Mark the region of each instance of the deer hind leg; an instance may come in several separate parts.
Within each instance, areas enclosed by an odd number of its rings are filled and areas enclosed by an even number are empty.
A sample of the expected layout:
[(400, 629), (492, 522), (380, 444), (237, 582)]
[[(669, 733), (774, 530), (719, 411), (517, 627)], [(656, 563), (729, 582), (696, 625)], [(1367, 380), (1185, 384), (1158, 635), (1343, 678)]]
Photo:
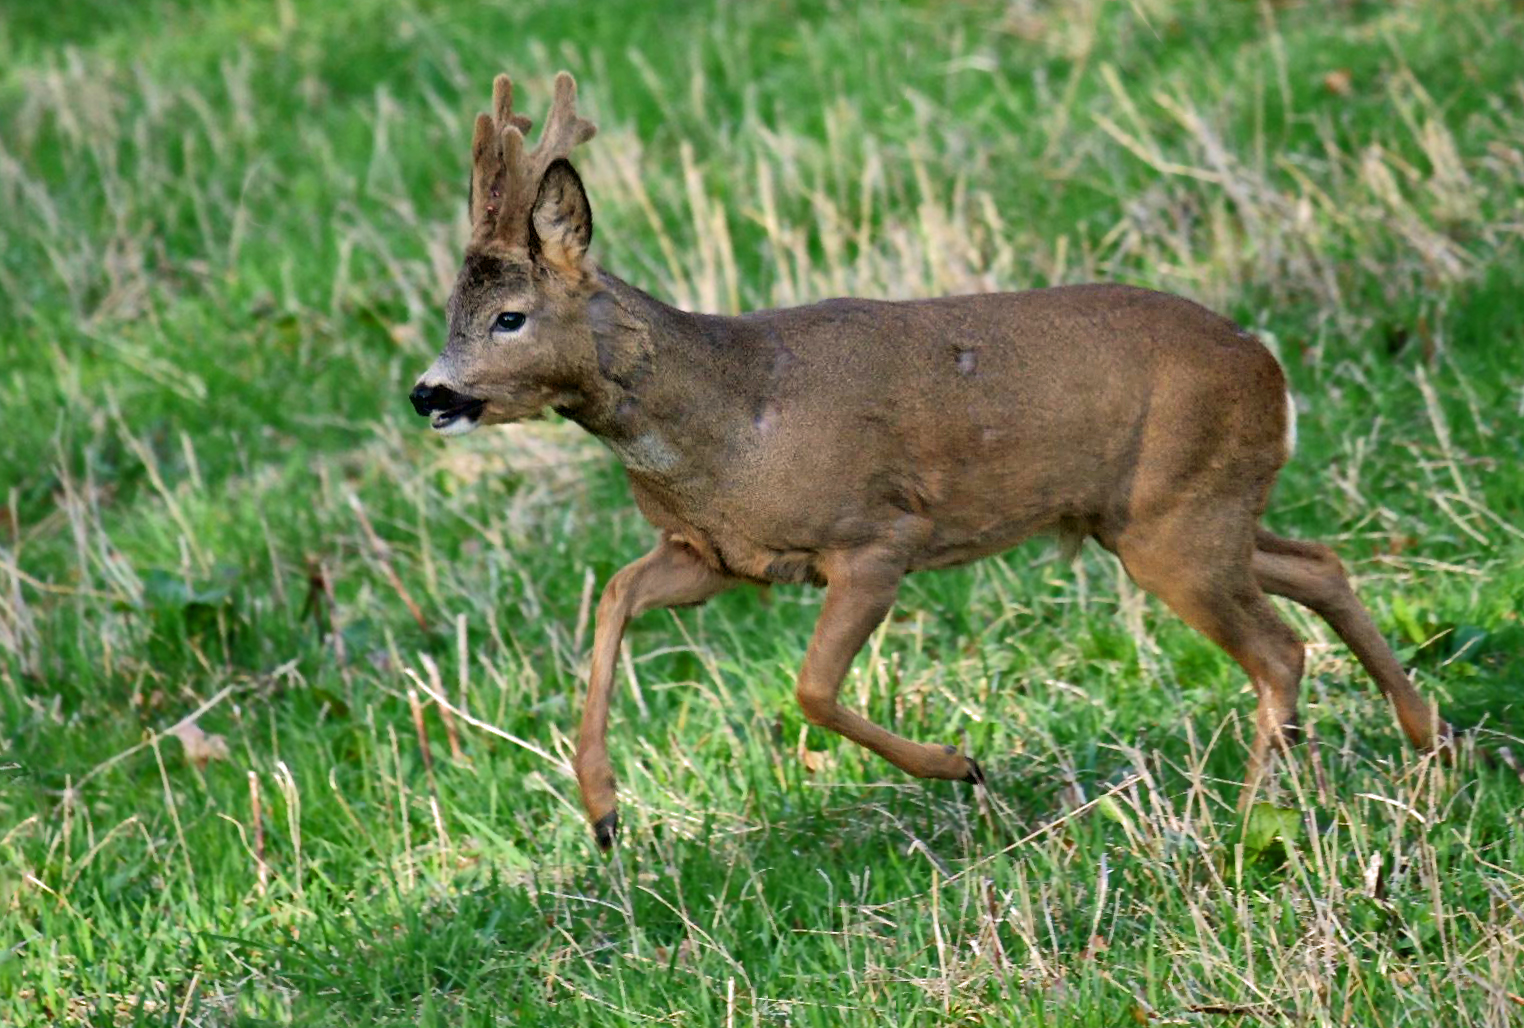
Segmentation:
[(796, 697), (807, 720), (839, 734), (880, 755), (905, 772), (918, 777), (983, 782), (979, 766), (952, 746), (920, 744), (892, 733), (839, 704), (839, 689), (855, 656), (892, 607), (904, 566), (876, 555), (858, 554), (837, 561), (829, 573), (827, 594), (797, 681)]
[(1303, 642), (1273, 609), (1252, 571), (1252, 518), (1234, 516), (1226, 530), (1211, 538), (1204, 533), (1206, 526), (1223, 526), (1223, 512), (1180, 511), (1129, 527), (1116, 539), (1116, 551), (1134, 582), (1163, 601), (1184, 620), (1227, 652), (1248, 673), (1258, 696), (1256, 724), (1242, 801), (1246, 806), (1273, 770), (1277, 756), (1295, 740), (1298, 730), (1298, 704), (1304, 657)]
[(654, 550), (617, 572), (606, 585), (598, 607), (588, 690), (573, 764), (584, 808), (599, 845), (606, 850), (612, 845), (618, 825), (614, 777), (606, 746), (610, 704), (618, 656), (625, 629), (632, 618), (653, 609), (699, 603), (736, 584), (736, 580), (711, 569), (686, 548), (665, 538)]
[(1425, 752), (1446, 745), (1453, 734), (1449, 725), (1438, 716), (1437, 709), (1422, 697), (1351, 588), (1342, 565), (1332, 550), (1325, 545), (1282, 538), (1264, 529), (1257, 530), (1251, 567), (1262, 590), (1287, 598), (1317, 613), (1345, 642), (1394, 707), (1401, 728), (1415, 747)]

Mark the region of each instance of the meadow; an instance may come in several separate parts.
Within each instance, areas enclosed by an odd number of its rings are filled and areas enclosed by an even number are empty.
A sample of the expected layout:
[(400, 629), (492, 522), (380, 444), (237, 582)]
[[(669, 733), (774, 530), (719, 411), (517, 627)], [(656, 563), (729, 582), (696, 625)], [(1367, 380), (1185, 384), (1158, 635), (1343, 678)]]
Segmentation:
[(17, 0), (0, 11), (0, 1025), (1343, 1025), (1506, 1026), (1524, 1019), (1524, 789), (1516, 760), (1438, 762), (1410, 753), (1374, 686), (1320, 621), (1283, 606), (1308, 645), (1303, 745), (1276, 792), (1246, 820), (1235, 809), (1255, 698), (1238, 667), (1128, 582), (1113, 558), (1092, 546), (1070, 567), (1042, 540), (964, 570), (915, 576), (851, 673), (843, 697), (908, 736), (961, 743), (985, 765), (989, 789), (914, 780), (802, 720), (792, 690), (820, 596), (810, 588), (738, 589), (698, 609), (647, 614), (630, 630), (610, 740), (625, 831), (612, 855), (599, 853), (580, 814), (569, 765), (598, 585), (652, 542), (612, 454), (556, 419), (442, 440), (407, 408), (406, 393), (443, 341), (443, 306), (463, 248), (470, 122), (505, 69), (538, 115), (556, 69), (571, 69), (599, 134), (576, 158), (595, 211), (595, 255), (609, 269), (679, 306), (724, 313), (846, 294), (897, 298), (1109, 279), (1180, 292), (1231, 315), (1277, 350), (1299, 399), (1301, 440), (1267, 516), (1275, 531), (1333, 543), (1417, 684), (1489, 751), (1524, 755), (1524, 7), (1509, 0), (1104, 0), (929, 3), (370, 0)]

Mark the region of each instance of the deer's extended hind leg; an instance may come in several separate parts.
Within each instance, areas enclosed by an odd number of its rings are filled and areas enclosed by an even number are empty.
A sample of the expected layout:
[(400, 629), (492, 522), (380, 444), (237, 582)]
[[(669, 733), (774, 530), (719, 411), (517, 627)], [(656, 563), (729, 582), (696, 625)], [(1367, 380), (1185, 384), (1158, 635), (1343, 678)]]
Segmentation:
[(1393, 704), (1401, 727), (1414, 746), (1424, 752), (1446, 744), (1453, 734), (1449, 725), (1440, 718), (1435, 707), (1421, 696), (1351, 588), (1340, 560), (1328, 546), (1283, 538), (1261, 528), (1256, 533), (1251, 567), (1262, 590), (1293, 600), (1319, 614), (1342, 639)]
[(1157, 596), (1188, 623), (1223, 648), (1247, 672), (1258, 694), (1256, 725), (1242, 801), (1246, 805), (1273, 768), (1276, 757), (1295, 738), (1298, 722), (1297, 710), (1305, 647), (1292, 629), (1281, 620), (1262, 591), (1251, 568), (1253, 519), (1247, 513), (1227, 519), (1221, 509), (1204, 516), (1193, 510), (1179, 510), (1127, 528), (1117, 540), (1116, 550), (1130, 576), (1143, 588)]
[(983, 781), (978, 766), (952, 746), (919, 744), (890, 732), (838, 703), (839, 690), (854, 657), (893, 606), (904, 564), (882, 554), (860, 553), (838, 558), (829, 571), (827, 595), (797, 681), (796, 696), (806, 718), (875, 752), (899, 768), (917, 777), (977, 781)]
[(654, 550), (617, 572), (606, 585), (598, 606), (587, 697), (580, 728), (574, 766), (583, 805), (600, 847), (611, 847), (617, 828), (615, 782), (606, 747), (610, 700), (623, 633), (631, 619), (648, 610), (699, 603), (736, 584), (736, 580), (712, 570), (683, 545), (664, 539)]

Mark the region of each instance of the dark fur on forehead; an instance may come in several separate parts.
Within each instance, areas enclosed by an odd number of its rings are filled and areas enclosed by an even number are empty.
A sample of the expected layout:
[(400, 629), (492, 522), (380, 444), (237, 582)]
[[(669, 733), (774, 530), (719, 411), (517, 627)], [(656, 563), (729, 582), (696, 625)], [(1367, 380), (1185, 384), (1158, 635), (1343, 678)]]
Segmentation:
[(464, 259), (458, 281), (459, 288), (475, 291), (483, 289), (503, 289), (528, 288), (531, 280), (531, 273), (528, 261), (512, 261), (491, 253), (481, 252), (468, 252)]
[(480, 308), (498, 294), (530, 292), (532, 273), (527, 257), (516, 261), (496, 254), (469, 250), (464, 259), (448, 304), (448, 315), (453, 327), (457, 329), (464, 327), (461, 319), (473, 318)]
[(452, 296), (453, 306), (471, 309), (486, 295), (508, 292), (526, 292), (530, 290), (532, 279), (532, 270), (527, 258), (515, 261), (492, 253), (468, 251), (462, 264)]

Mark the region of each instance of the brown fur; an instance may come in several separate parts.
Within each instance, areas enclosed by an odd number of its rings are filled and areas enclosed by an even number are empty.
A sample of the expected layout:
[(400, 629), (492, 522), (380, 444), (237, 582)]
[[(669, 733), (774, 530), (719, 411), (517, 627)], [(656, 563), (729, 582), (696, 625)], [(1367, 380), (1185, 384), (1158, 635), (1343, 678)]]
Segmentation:
[[(914, 776), (979, 780), (978, 766), (951, 746), (919, 744), (894, 735), (838, 704), (837, 692), (855, 654), (892, 606), (902, 576), (997, 554), (1036, 534), (1056, 534), (1074, 546), (1088, 536), (1118, 556), (1131, 577), (1233, 656), (1253, 680), (1260, 701), (1247, 798), (1295, 730), (1303, 644), (1270, 606), (1266, 593), (1289, 597), (1324, 616), (1389, 696), (1412, 743), (1428, 749), (1448, 739), (1449, 728), (1414, 688), (1350, 589), (1336, 557), (1325, 547), (1278, 538), (1257, 526), (1277, 473), (1289, 456), (1283, 371), (1262, 344), (1229, 321), (1183, 298), (1128, 286), (1092, 285), (892, 303), (848, 298), (727, 318), (681, 312), (596, 268), (587, 257), (592, 212), (565, 152), (592, 130), (572, 112), (570, 78), (561, 76), (543, 154), (521, 163), (506, 78), (497, 83), (497, 121), (477, 127), (475, 187), (505, 201), (492, 213), (473, 197), (477, 227), (451, 302), (449, 345), (420, 383), (485, 401), (480, 424), (515, 420), (551, 406), (607, 443), (625, 464), (638, 508), (662, 533), (653, 551), (613, 576), (599, 605), (588, 697), (575, 764), (586, 812), (606, 846), (616, 824), (614, 782), (604, 742), (615, 663), (627, 621), (648, 609), (694, 603), (743, 581), (823, 584), (826, 600), (797, 683), (805, 717), (865, 745)], [(508, 337), (489, 328), (502, 311), (525, 312), (526, 327)]]

